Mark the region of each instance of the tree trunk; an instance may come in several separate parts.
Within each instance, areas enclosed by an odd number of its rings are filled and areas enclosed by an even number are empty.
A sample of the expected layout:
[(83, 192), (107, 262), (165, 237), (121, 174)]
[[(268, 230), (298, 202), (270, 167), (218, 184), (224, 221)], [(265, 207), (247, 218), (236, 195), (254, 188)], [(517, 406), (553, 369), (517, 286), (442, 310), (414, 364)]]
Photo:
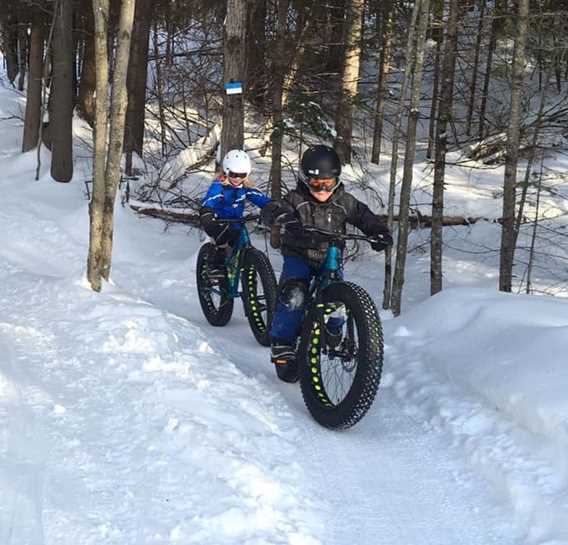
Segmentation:
[(109, 280), (112, 257), (114, 206), (118, 186), (121, 178), (120, 166), (123, 148), (126, 112), (128, 103), (128, 97), (126, 84), (136, 0), (122, 0), (117, 40), (117, 49), (112, 81), (108, 153), (105, 171), (105, 194), (102, 247), (102, 264), (101, 268), (103, 279)]
[(340, 95), (338, 108), (335, 121), (336, 135), (334, 146), (342, 162), (342, 163), (351, 163), (353, 119), (353, 103), (358, 91), (358, 84), (361, 55), (361, 39), (363, 27), (363, 20), (364, 0), (349, 0), (347, 4), (347, 14), (345, 24), (345, 44)]
[(480, 55), (483, 31), (483, 27), (486, 4), (486, 0), (480, 0), (480, 9), (478, 29), (477, 33), (475, 50), (470, 87), (470, 99), (468, 108), (466, 128), (466, 134), (470, 137), (473, 114), (475, 108), (477, 83), (479, 68), (479, 59)]
[(21, 16), (18, 26), (18, 61), (18, 90), (23, 92), (25, 88), (26, 73), (27, 69), (28, 49), (28, 26), (24, 23), (25, 19)]
[(309, 36), (309, 33), (313, 27), (313, 17), (309, 16), (313, 12), (309, 11), (306, 16), (299, 18), (299, 27), (296, 32), (295, 47), (288, 70), (285, 76), (283, 85), (282, 108), (286, 109), (294, 82), (304, 61), (306, 52), (306, 40)]
[[(246, 0), (228, 0), (224, 29), (224, 83), (241, 82), (243, 89), (247, 86), (245, 81), (246, 59), (245, 55), (246, 49)], [(221, 137), (221, 158), (228, 151), (232, 149), (242, 149), (244, 142), (244, 102), (242, 94), (230, 94), (224, 93), (223, 104), (223, 121)]]
[(379, 64), (374, 126), (373, 142), (371, 158), (371, 162), (379, 165), (381, 151), (384, 120), (385, 100), (385, 88), (390, 66), (390, 62), (393, 27), (393, 19), (392, 0), (387, 0), (382, 5), (382, 21), (381, 30), (382, 38)]
[(18, 54), (18, 44), (17, 19), (14, 13), (8, 12), (5, 27), (4, 25), (5, 33), (3, 44), (3, 50), (6, 61), (6, 71), (9, 82), (13, 85), (18, 74), (18, 63), (19, 59)]
[(403, 176), (401, 188), (399, 211), (399, 234), (397, 242), (397, 252), (393, 282), (392, 299), (392, 310), (395, 315), (399, 315), (401, 309), (402, 287), (403, 289), (409, 226), (408, 219), (413, 176), (413, 166), (415, 158), (416, 144), (416, 133), (419, 116), (421, 82), (424, 57), (424, 51), (429, 14), (430, 0), (419, 0), (420, 8), (420, 16), (416, 38), (415, 53), (412, 64), (412, 82), (410, 111), (408, 123)]
[(441, 29), (439, 35), (437, 38), (436, 43), (436, 51), (434, 61), (434, 71), (431, 106), (430, 110), (429, 127), (428, 141), (426, 155), (426, 159), (431, 159), (434, 153), (436, 132), (436, 123), (438, 114), (439, 90), (440, 68), (441, 53), (443, 37), (443, 32)]
[(108, 129), (108, 85), (109, 81), (108, 40), (109, 0), (93, 0), (94, 25), (95, 29), (94, 42), (94, 57), (96, 65), (96, 91), (94, 129), (93, 182), (93, 193), (89, 208), (90, 216), (90, 233), (87, 272), (88, 279), (94, 291), (100, 291), (102, 286), (102, 248), (105, 193), (105, 172)]
[(50, 114), (50, 132), (52, 136), (52, 152), (51, 175), (53, 179), (59, 182), (69, 182), (73, 175), (72, 125), (73, 107), (73, 37), (71, 32), (73, 17), (73, 0), (60, 0), (56, 5), (56, 15), (54, 33), (52, 95)]
[(83, 56), (79, 86), (78, 109), (80, 116), (88, 122), (90, 126), (93, 126), (95, 119), (95, 102), (96, 80), (95, 45), (95, 40), (93, 24), (93, 16), (91, 12), (85, 15), (85, 24)]
[(431, 256), (431, 291), (432, 295), (442, 290), (442, 253), (443, 231), (442, 226), (444, 207), (444, 184), (447, 148), (447, 132), (452, 119), (452, 109), (457, 49), (457, 34), (458, 0), (448, 0), (449, 4), (446, 40), (441, 78), (442, 84), (436, 129), (436, 137), (433, 194), (432, 213)]
[(253, 0), (248, 16), (246, 41), (248, 50), (246, 70), (247, 91), (252, 103), (262, 110), (264, 110), (265, 105), (267, 77), (265, 60), (266, 54), (266, 34), (265, 36), (267, 9), (267, 4), (266, 0)]
[(272, 121), (272, 156), (270, 176), (271, 197), (275, 199), (280, 199), (282, 195), (281, 184), (281, 164), (283, 133), (283, 115), (282, 102), (283, 86), (286, 69), (286, 47), (287, 17), (290, 1), (288, 0), (278, 0), (278, 4), (277, 41), (273, 59), (273, 75), (272, 82), (273, 88)]
[(540, 210), (540, 205), (542, 188), (543, 174), (544, 151), (541, 156), (540, 173), (538, 180), (535, 208), (535, 218), (532, 231), (531, 238), (527, 271), (527, 278), (526, 293), (530, 294), (532, 290), (532, 272), (534, 260), (536, 241), (536, 235), (538, 227)]
[[(407, 39), (406, 52), (405, 57), (407, 61), (400, 92), (399, 103), (395, 119), (393, 130), (390, 174), (387, 217), (387, 226), (392, 233), (394, 222), (394, 214), (395, 194), (397, 179), (400, 133), (401, 135), (403, 114), (405, 107), (407, 91), (410, 78), (411, 68), (415, 54), (416, 41), (415, 37), (416, 33), (416, 26), (421, 6), (420, 2), (415, 2), (409, 24), (409, 30)], [(389, 309), (391, 305), (392, 285), (392, 251), (390, 246), (385, 251), (385, 266), (383, 300), (383, 309)]]
[(166, 126), (164, 102), (163, 82), (162, 61), (160, 57), (160, 53), (158, 39), (158, 24), (154, 22), (154, 30), (152, 35), (155, 61), (155, 75), (154, 82), (155, 86), (154, 91), (155, 91), (158, 103), (158, 110), (160, 125), (161, 155), (166, 156), (167, 141), (166, 134)]
[(44, 46), (44, 39), (43, 22), (37, 14), (34, 14), (32, 22), (30, 37), (29, 72), (27, 90), (27, 96), (23, 137), (22, 151), (26, 152), (36, 147), (38, 143), (40, 122), (41, 122), (42, 89), (43, 56)]
[[(144, 131), (145, 125), (145, 109), (148, 57), (150, 26), (150, 0), (137, 0), (127, 79), (128, 105), (126, 116), (125, 137), (125, 151), (129, 159), (127, 163), (131, 166), (132, 153), (136, 152), (140, 158), (143, 154)], [(131, 167), (127, 169), (127, 174), (132, 175)]]
[(499, 289), (510, 293), (512, 286), (513, 263), (514, 253), (514, 231), (517, 170), (520, 138), (520, 124), (523, 77), (525, 62), (525, 47), (528, 29), (529, 0), (519, 0), (517, 26), (513, 56), (510, 118), (507, 141), (503, 196), (503, 220), (501, 241)]
[(488, 97), (493, 65), (493, 58), (496, 46), (498, 34), (503, 27), (503, 22), (504, 10), (502, 5), (502, 1), (496, 0), (493, 11), (493, 17), (488, 48), (483, 87), (480, 104), (478, 139), (483, 140), (486, 136), (486, 127), (487, 105)]
[[(95, 140), (93, 196), (90, 206), (90, 240), (88, 264), (88, 278), (94, 291), (100, 291), (103, 279), (109, 280), (110, 274), (112, 251), (114, 206), (118, 184), (120, 179), (120, 162), (122, 154), (127, 103), (126, 80), (135, 7), (135, 0), (122, 0), (118, 30), (116, 59), (113, 73), (112, 84), (110, 126), (108, 116), (108, 86), (109, 80), (108, 47), (108, 38), (109, 0), (92, 0), (95, 18), (95, 52), (97, 76), (97, 91), (95, 125)], [(110, 137), (107, 147), (107, 135)]]

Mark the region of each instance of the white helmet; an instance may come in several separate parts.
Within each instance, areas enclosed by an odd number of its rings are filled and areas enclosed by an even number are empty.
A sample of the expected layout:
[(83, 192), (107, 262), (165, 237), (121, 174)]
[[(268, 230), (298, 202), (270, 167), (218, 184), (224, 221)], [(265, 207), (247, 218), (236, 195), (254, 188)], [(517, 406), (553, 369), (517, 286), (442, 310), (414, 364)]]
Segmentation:
[(244, 150), (235, 149), (227, 152), (223, 159), (222, 165), (224, 174), (228, 177), (229, 172), (249, 175), (252, 169), (251, 161), (248, 155)]

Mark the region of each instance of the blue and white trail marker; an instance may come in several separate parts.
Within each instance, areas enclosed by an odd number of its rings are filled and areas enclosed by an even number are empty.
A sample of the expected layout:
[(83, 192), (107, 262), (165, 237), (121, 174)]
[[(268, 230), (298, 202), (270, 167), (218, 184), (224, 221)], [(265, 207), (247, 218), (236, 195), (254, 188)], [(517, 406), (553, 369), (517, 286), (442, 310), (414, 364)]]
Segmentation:
[(243, 89), (242, 84), (241, 82), (231, 82), (223, 84), (227, 95), (241, 94), (243, 93)]

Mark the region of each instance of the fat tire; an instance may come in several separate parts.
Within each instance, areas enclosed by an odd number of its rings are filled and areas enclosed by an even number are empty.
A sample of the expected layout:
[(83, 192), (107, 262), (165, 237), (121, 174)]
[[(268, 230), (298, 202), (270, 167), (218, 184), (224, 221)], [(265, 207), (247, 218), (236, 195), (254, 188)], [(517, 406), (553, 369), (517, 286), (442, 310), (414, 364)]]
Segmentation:
[(215, 245), (211, 243), (207, 243), (201, 246), (198, 254), (196, 270), (196, 281), (199, 301), (204, 315), (208, 322), (212, 325), (218, 327), (224, 326), (230, 321), (233, 312), (234, 302), (228, 293), (228, 281), (223, 282), (218, 286), (221, 292), (220, 303), (217, 307), (214, 302), (210, 293), (210, 284), (207, 276), (208, 264), (211, 262), (210, 257), (215, 251)]
[(337, 430), (351, 428), (366, 414), (373, 402), (379, 387), (383, 361), (383, 339), (382, 328), (376, 307), (366, 290), (350, 282), (338, 282), (330, 285), (323, 291), (323, 304), (337, 302), (344, 304), (353, 318), (357, 329), (358, 345), (357, 366), (351, 386), (345, 398), (335, 406), (327, 397), (321, 375), (321, 342), (314, 340), (317, 328), (323, 328), (323, 308), (313, 307), (309, 312), (303, 325), (298, 353), (299, 372), (301, 389), (305, 404), (314, 419), (324, 427)]
[[(268, 257), (258, 249), (252, 248), (247, 250), (243, 258), (241, 278), (242, 282), (242, 297), (244, 309), (252, 332), (258, 343), (264, 346), (270, 346), (270, 328), (276, 302), (277, 284), (274, 272)], [(266, 312), (265, 318), (259, 310), (257, 296), (258, 281), (262, 286), (262, 292), (265, 298)]]

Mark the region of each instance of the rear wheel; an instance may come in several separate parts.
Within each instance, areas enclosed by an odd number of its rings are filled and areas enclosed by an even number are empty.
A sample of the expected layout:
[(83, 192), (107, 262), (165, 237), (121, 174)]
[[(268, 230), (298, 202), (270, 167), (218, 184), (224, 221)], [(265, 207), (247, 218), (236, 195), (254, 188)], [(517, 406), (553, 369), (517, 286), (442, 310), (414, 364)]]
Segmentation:
[(210, 263), (212, 263), (215, 252), (215, 245), (211, 243), (206, 243), (200, 248), (197, 261), (196, 272), (196, 278), (199, 301), (203, 312), (208, 322), (214, 326), (224, 326), (230, 321), (233, 311), (233, 300), (229, 295), (229, 287), (227, 277), (223, 278), (209, 278)]
[(270, 329), (276, 298), (277, 282), (271, 265), (267, 256), (259, 250), (252, 248), (247, 250), (243, 259), (241, 276), (243, 291), (242, 296), (245, 313), (254, 336), (259, 343), (264, 346), (270, 346)]
[(372, 405), (379, 386), (383, 360), (383, 343), (382, 328), (376, 307), (368, 294), (359, 286), (346, 282), (337, 282), (324, 289), (322, 304), (315, 307), (310, 311), (304, 322), (298, 354), (301, 389), (306, 406), (316, 421), (327, 428), (342, 429), (351, 427), (363, 417)]

